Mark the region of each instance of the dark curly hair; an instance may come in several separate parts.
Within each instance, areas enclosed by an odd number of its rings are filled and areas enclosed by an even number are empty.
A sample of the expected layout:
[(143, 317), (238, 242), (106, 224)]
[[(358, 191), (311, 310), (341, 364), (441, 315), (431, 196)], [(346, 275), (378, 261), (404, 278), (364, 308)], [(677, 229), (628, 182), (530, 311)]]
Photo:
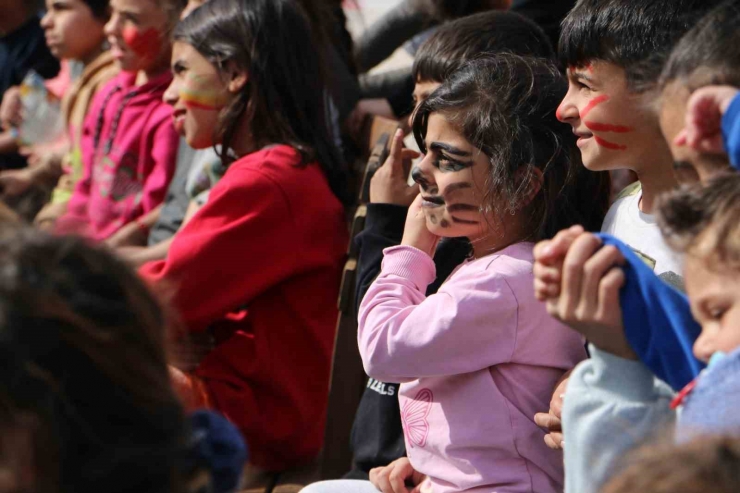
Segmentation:
[[(599, 230), (608, 207), (609, 193), (609, 174), (589, 172), (584, 168), (570, 128), (557, 120), (555, 112), (567, 89), (567, 83), (555, 64), (547, 60), (510, 54), (500, 54), (470, 62), (454, 74), (419, 106), (414, 117), (413, 131), (418, 144), (424, 153), (427, 123), (432, 112), (441, 114), (475, 147), (481, 150), (489, 159), (491, 166), (486, 185), (486, 206), (498, 215), (515, 212), (527, 206), (531, 209), (525, 240), (536, 241), (551, 237), (560, 230), (579, 223), (589, 230)], [(540, 170), (542, 178), (539, 192), (530, 202), (528, 197), (533, 181), (539, 179), (535, 168)]]

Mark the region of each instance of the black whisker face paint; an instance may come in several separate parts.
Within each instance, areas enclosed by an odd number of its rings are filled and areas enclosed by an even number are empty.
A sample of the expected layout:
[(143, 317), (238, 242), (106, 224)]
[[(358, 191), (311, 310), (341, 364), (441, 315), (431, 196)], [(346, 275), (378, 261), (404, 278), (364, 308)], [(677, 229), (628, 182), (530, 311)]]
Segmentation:
[(472, 183), (468, 182), (457, 182), (459, 183), (454, 183), (447, 186), (441, 195), (445, 196), (459, 190), (474, 188), (473, 187)]
[(452, 204), (446, 207), (449, 213), (460, 212), (479, 212), (480, 208), (477, 206), (469, 204)]
[(437, 218), (435, 214), (430, 214), (429, 217), (431, 223), (436, 225), (438, 222)]
[(453, 216), (451, 216), (451, 218), (453, 222), (458, 224), (473, 225), (478, 225), (479, 223), (478, 221), (474, 221), (461, 219)]
[(450, 226), (449, 222), (445, 219), (442, 219), (440, 223), (440, 226), (444, 228), (449, 228)]

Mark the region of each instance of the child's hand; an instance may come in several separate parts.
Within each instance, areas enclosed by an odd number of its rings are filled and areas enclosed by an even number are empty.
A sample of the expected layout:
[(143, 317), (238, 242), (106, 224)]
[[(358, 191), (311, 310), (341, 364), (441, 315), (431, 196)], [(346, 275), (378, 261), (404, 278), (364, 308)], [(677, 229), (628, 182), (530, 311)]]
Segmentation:
[(582, 226), (578, 225), (562, 230), (552, 239), (539, 242), (534, 249), (535, 266), (533, 270), (535, 278), (534, 286), (537, 299), (541, 301), (546, 301), (551, 298), (557, 298), (560, 293), (563, 263), (565, 256), (573, 242), (584, 230)]
[(694, 92), (687, 103), (686, 122), (686, 128), (675, 138), (675, 145), (688, 146), (700, 152), (707, 153), (720, 154), (725, 152), (721, 130), (722, 118), (733, 100), (740, 92), (737, 88), (729, 86), (707, 86)]
[(3, 95), (0, 107), (0, 125), (4, 128), (19, 127), (22, 123), (22, 104), (20, 92), (20, 88), (18, 86), (14, 86), (7, 89)]
[(403, 161), (416, 158), (421, 154), (413, 150), (403, 148), (403, 131), (399, 128), (393, 137), (389, 155), (384, 164), (376, 171), (371, 180), (370, 187), (370, 202), (375, 203), (400, 205), (408, 207), (419, 193), (418, 185), (409, 186), (404, 171)]
[(562, 412), (563, 400), (571, 370), (563, 375), (555, 389), (551, 400), (549, 412), (545, 413), (537, 413), (534, 418), (536, 424), (545, 429), (548, 433), (544, 438), (545, 444), (550, 448), (556, 450), (562, 450), (564, 446), (564, 440), (562, 430)]
[[(371, 469), (369, 476), (370, 481), (377, 489), (383, 493), (416, 493), (426, 478), (425, 476), (414, 470), (408, 458), (403, 457), (393, 462), (387, 466)], [(407, 481), (414, 486), (414, 490), (409, 490), (406, 486)]]
[(598, 348), (626, 359), (637, 359), (635, 354), (627, 342), (624, 332), (619, 296), (619, 291), (625, 280), (623, 270), (617, 267), (623, 265), (624, 258), (615, 246), (602, 247), (602, 240), (590, 233), (584, 233), (576, 238), (565, 257), (563, 264), (561, 291), (559, 296), (548, 299), (546, 303), (548, 313), (583, 335)]
[(431, 233), (426, 226), (426, 218), (421, 206), (422, 202), (422, 196), (418, 195), (409, 208), (405, 225), (401, 244), (414, 247), (426, 253), (433, 258), (439, 238), (439, 237)]

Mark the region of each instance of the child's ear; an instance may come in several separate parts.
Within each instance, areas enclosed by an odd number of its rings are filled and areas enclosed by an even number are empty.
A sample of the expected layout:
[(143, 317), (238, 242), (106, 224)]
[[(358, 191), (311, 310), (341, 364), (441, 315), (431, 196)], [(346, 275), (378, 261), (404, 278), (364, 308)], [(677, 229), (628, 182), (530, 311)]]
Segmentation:
[(233, 94), (237, 94), (243, 90), (249, 80), (248, 73), (244, 70), (236, 66), (233, 62), (229, 62), (227, 66), (227, 70), (226, 72), (228, 77), (227, 84), (228, 91)]

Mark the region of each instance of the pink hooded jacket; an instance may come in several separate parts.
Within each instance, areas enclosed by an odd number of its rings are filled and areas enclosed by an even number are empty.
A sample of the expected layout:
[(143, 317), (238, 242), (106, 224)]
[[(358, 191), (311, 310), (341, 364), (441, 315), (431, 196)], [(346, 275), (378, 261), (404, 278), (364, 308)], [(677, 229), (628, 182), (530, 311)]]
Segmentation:
[(81, 142), (83, 174), (74, 191), (66, 213), (57, 223), (56, 232), (81, 234), (96, 240), (105, 240), (125, 225), (154, 209), (162, 202), (175, 169), (179, 138), (172, 124), (171, 108), (163, 102), (162, 97), (171, 80), (171, 73), (167, 72), (138, 87), (135, 85), (136, 73), (123, 72), (107, 84), (96, 94), (85, 120)]

